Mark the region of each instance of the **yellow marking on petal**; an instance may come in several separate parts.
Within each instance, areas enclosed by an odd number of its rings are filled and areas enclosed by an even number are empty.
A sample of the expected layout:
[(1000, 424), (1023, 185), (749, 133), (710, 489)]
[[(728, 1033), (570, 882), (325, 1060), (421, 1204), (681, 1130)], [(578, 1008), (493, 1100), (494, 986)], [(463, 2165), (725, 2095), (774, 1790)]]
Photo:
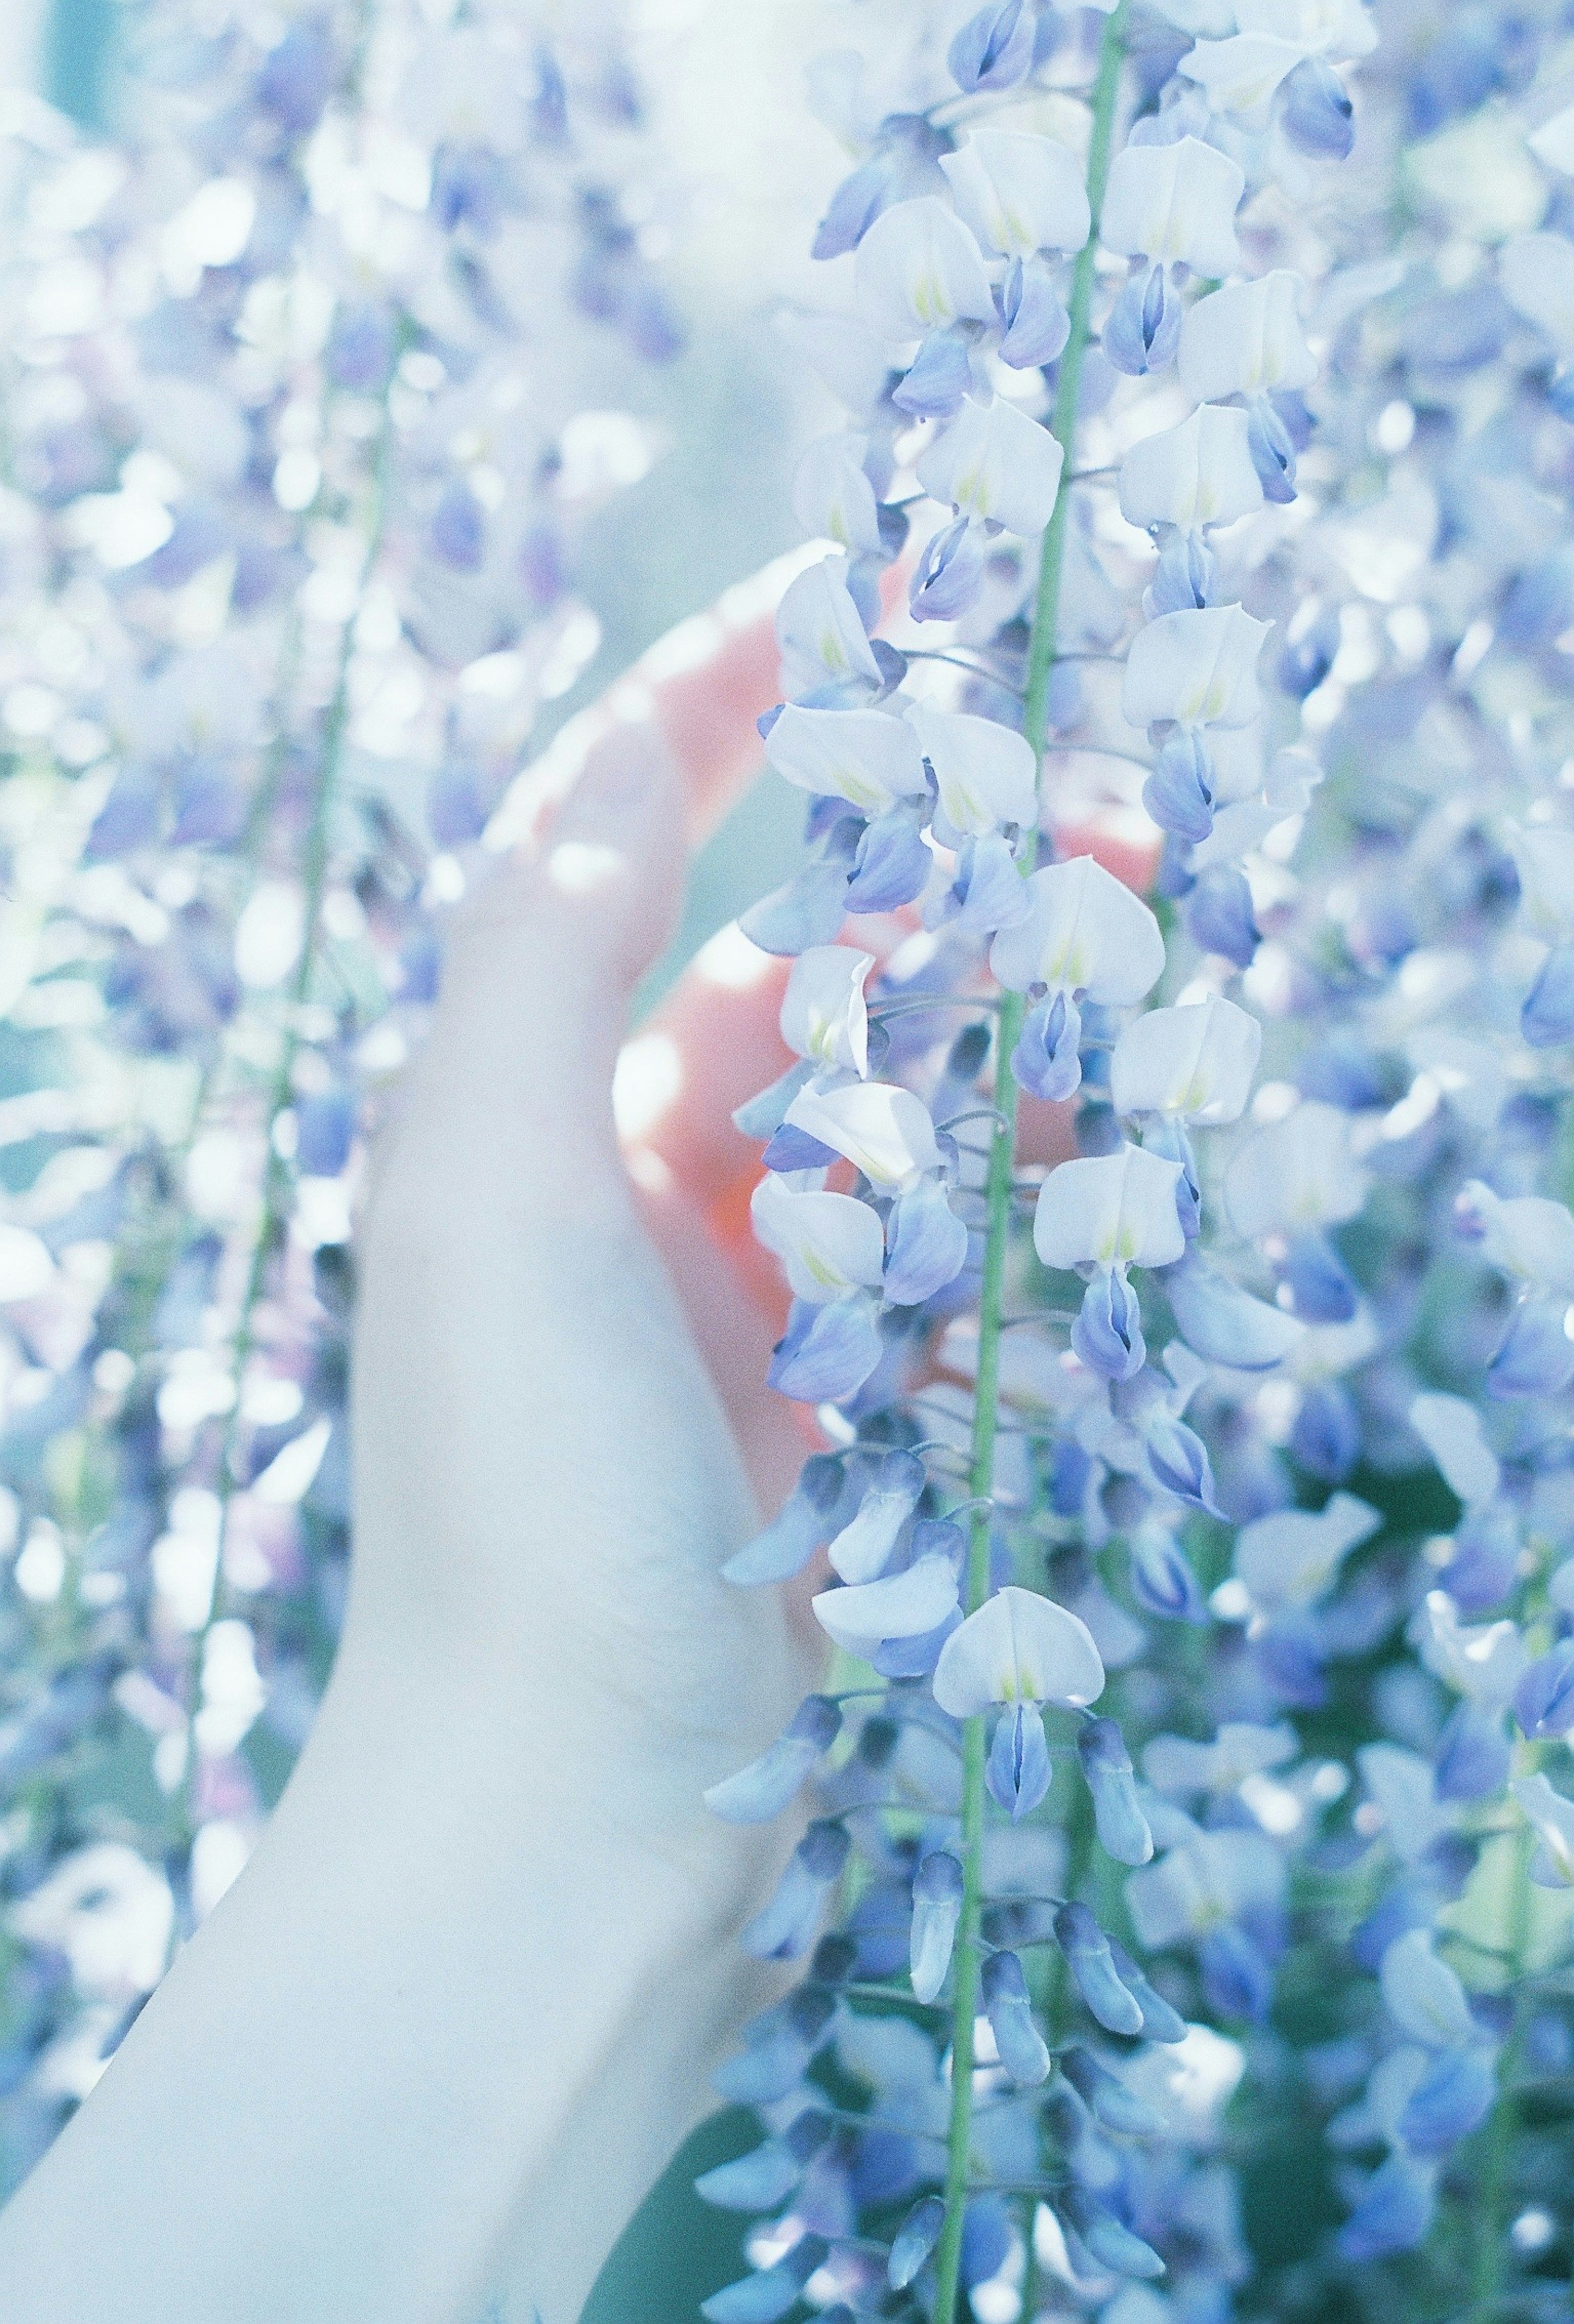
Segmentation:
[(844, 796), (853, 804), (869, 812), (880, 812), (887, 803), (885, 793), (873, 784), (856, 765), (839, 763), (835, 768), (836, 777)]
[(943, 284), (938, 274), (932, 273), (920, 278), (914, 286), (912, 300), (914, 311), (919, 319), (931, 327), (948, 323), (952, 319), (945, 295)]
[(986, 476), (981, 466), (963, 472), (953, 482), (954, 506), (986, 519), (992, 512)]

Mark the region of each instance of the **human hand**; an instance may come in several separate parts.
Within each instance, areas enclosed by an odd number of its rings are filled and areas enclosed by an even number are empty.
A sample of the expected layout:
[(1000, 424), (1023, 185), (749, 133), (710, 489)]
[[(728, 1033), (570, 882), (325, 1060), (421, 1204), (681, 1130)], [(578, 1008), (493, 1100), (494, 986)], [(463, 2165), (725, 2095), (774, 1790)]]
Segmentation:
[[(246, 1873), (174, 1967), (98, 2088), (0, 2225), (0, 2316), (28, 2324), (308, 2324), (308, 2319), (469, 2323), (482, 2310), (569, 2324), (621, 2223), (705, 2102), (705, 2067), (760, 1995), (732, 1940), (770, 1879), (780, 1842), (708, 1818), (699, 1794), (769, 1739), (814, 1679), (819, 1649), (787, 1606), (723, 1585), (717, 1569), (791, 1481), (802, 1445), (796, 1416), (762, 1386), (773, 1324), (729, 1259), (726, 1227), (755, 1160), (727, 1111), (779, 1067), (774, 967), (739, 988), (696, 975), (657, 1030), (685, 1085), (646, 1127), (638, 1202), (618, 1157), (608, 1093), (632, 984), (674, 918), (685, 852), (681, 776), (654, 726), (613, 732), (568, 802), (456, 917), (442, 1001), (376, 1163), (364, 1236), (356, 1373), (356, 1541), (353, 1591), (338, 1663), (313, 1739)], [(757, 623), (654, 696), (653, 707), (711, 813), (752, 761), (752, 696), (774, 659)]]

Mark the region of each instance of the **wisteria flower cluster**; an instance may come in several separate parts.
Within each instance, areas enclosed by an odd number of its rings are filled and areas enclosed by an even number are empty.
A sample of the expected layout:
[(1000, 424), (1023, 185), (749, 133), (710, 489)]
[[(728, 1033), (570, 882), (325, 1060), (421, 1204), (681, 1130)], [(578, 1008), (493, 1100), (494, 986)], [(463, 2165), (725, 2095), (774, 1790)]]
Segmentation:
[(468, 855), (541, 714), (584, 669), (600, 634), (570, 576), (581, 516), (653, 456), (647, 432), (607, 392), (632, 364), (672, 354), (679, 330), (648, 250), (655, 217), (642, 111), (616, 13), (480, 5), (279, 8), (245, 4), (208, 12), (161, 4), (137, 12), (121, 142), (87, 144), (42, 106), (8, 99), (3, 525), (0, 835), (6, 880), (0, 1121), (4, 1515), (11, 1563), (0, 1632), (0, 1746), (8, 1950), (0, 2043), (7, 2183), (92, 2085), (177, 1944), (233, 1878), (310, 1723), (339, 1624), (349, 1518), (345, 1413), (350, 1225), (366, 1125), (433, 995), (440, 909), (465, 887)]
[(1559, 95), (1560, 11), (1365, 7), (1356, 0), (1153, 0), (1075, 13), (1001, 0), (924, 23), (816, 86), (859, 154), (815, 242), (850, 298), (788, 328), (849, 420), (803, 456), (797, 513), (830, 551), (791, 586), (778, 619), (785, 703), (761, 724), (771, 766), (810, 796), (804, 868), (743, 921), (756, 945), (791, 959), (781, 1030), (797, 1062), (736, 1118), (764, 1148), (753, 1218), (792, 1294), (771, 1377), (819, 1432), (792, 1501), (727, 1570), (739, 1587), (809, 1575), (834, 1671), (765, 1754), (708, 1794), (724, 1819), (809, 1818), (746, 1950), (796, 1967), (717, 2085), (760, 2114), (764, 2143), (699, 2181), (706, 2200), (751, 2215), (750, 2273), (705, 2304), (713, 2324), (826, 2316), (1161, 2319), (1564, 2316), (1570, 2260), (1568, 1905), (1574, 1877), (1573, 1217), (1574, 860), (1569, 718), (1573, 115)]

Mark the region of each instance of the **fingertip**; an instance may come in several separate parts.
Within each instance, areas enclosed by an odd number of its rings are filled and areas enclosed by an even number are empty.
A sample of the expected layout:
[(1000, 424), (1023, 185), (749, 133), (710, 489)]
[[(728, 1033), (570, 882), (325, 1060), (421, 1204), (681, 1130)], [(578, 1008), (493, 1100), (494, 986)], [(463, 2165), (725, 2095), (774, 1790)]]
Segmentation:
[(450, 952), (498, 954), (511, 938), (561, 979), (583, 966), (630, 988), (671, 939), (681, 908), (686, 865), (681, 778), (663, 739), (649, 722), (615, 722), (589, 743), (573, 785), (556, 802), (543, 805), (531, 832), (511, 847), (495, 872), (456, 915), (450, 929)]

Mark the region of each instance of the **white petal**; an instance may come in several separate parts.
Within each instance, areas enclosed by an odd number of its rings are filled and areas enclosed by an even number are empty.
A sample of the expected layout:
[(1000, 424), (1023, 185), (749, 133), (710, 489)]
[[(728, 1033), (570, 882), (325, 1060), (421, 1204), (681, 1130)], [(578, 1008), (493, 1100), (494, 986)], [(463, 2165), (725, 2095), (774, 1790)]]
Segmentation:
[(1422, 1658), (1428, 1667), (1471, 1700), (1489, 1709), (1500, 1709), (1508, 1702), (1525, 1665), (1526, 1653), (1517, 1625), (1506, 1618), (1488, 1625), (1461, 1626), (1456, 1604), (1445, 1591), (1429, 1591), (1425, 1603), (1420, 1643)]
[(776, 613), (775, 630), (782, 658), (782, 686), (790, 697), (810, 693), (827, 683), (862, 679), (876, 689), (884, 683), (859, 615), (846, 585), (846, 559), (835, 556), (806, 569), (785, 590)]
[(1043, 530), (1055, 507), (1063, 462), (1062, 447), (1048, 429), (1002, 397), (986, 406), (968, 397), (958, 418), (926, 451), (916, 466), (917, 479), (927, 494), (972, 520), (992, 521), (1018, 535), (1032, 538)]
[(1422, 1858), (1437, 1838), (1458, 1821), (1455, 1813), (1436, 1797), (1435, 1772), (1430, 1760), (1399, 1745), (1378, 1743), (1361, 1747), (1356, 1754), (1363, 1782), (1381, 1814), (1388, 1840), (1403, 1861), (1414, 1864)]
[(936, 711), (914, 705), (906, 716), (935, 774), (942, 814), (958, 838), (991, 833), (1006, 825), (1032, 826), (1037, 818), (1036, 765), (1033, 750), (1021, 734), (984, 716)]
[(1505, 244), (1499, 255), (1499, 279), (1505, 294), (1515, 310), (1545, 332), (1561, 355), (1574, 350), (1574, 246), (1560, 233), (1533, 232), (1516, 235)]
[(1081, 1708), (1097, 1699), (1105, 1683), (1104, 1665), (1090, 1633), (1079, 1618), (1036, 1591), (1007, 1585), (966, 1619), (946, 1642), (934, 1674), (933, 1692), (938, 1705), (955, 1718), (972, 1716), (996, 1703), (1032, 1702)]
[(1430, 1931), (1416, 1927), (1396, 1940), (1384, 1950), (1380, 1969), (1381, 1988), (1389, 2012), (1407, 2035), (1430, 2046), (1449, 2048), (1467, 2046), (1479, 2036), (1463, 1987), (1454, 1970), (1432, 1953)]
[(1236, 25), (1241, 32), (1271, 35), (1297, 42), (1306, 53), (1325, 55), (1339, 61), (1354, 60), (1371, 52), (1379, 38), (1370, 14), (1358, 0), (1236, 0)]
[(1260, 1052), (1262, 1033), (1258, 1020), (1225, 999), (1211, 997), (1200, 1003), (1149, 1011), (1129, 1021), (1118, 1038), (1111, 1062), (1111, 1092), (1116, 1112), (1127, 1116), (1148, 1112), (1177, 1116), (1208, 1127), (1238, 1119), (1248, 1098)]
[(866, 1204), (839, 1193), (792, 1189), (777, 1176), (768, 1173), (755, 1188), (750, 1205), (756, 1239), (780, 1258), (795, 1296), (819, 1305), (836, 1299), (858, 1286), (877, 1287), (883, 1279), (884, 1234), (878, 1216)]
[(971, 233), (944, 201), (932, 195), (893, 205), (879, 216), (860, 241), (856, 258), (856, 290), (860, 315), (871, 329), (889, 340), (905, 342), (962, 319), (994, 321), (995, 309), (982, 255)]
[(867, 1017), (864, 986), (875, 957), (847, 946), (835, 945), (811, 948), (795, 958), (782, 1004), (780, 1026), (783, 1039), (800, 1056), (812, 1059), (825, 1068), (851, 1070), (862, 1077), (867, 1074)]
[(1189, 532), (1235, 521), (1263, 507), (1263, 488), (1249, 450), (1249, 417), (1244, 410), (1204, 405), (1181, 425), (1139, 440), (1125, 456), (1119, 479), (1119, 506), (1128, 522), (1144, 528), (1163, 522)]
[(1165, 1733), (1154, 1737), (1144, 1748), (1142, 1764), (1145, 1778), (1157, 1789), (1169, 1794), (1205, 1790), (1224, 1793), (1237, 1789), (1242, 1782), (1298, 1756), (1301, 1748), (1294, 1731), (1285, 1721), (1270, 1728), (1255, 1723), (1226, 1721), (1218, 1727), (1214, 1743), (1206, 1745)]
[(869, 439), (862, 434), (846, 433), (816, 439), (804, 449), (796, 472), (793, 493), (793, 512), (803, 530), (811, 537), (829, 539), (848, 554), (878, 554), (881, 547), (875, 493), (864, 467)]
[(1574, 941), (1574, 828), (1554, 825), (1512, 827), (1507, 835), (1520, 878), (1519, 910), (1526, 926), (1542, 940), (1553, 945)]
[(881, 1489), (877, 1485), (867, 1489), (855, 1516), (829, 1544), (826, 1554), (833, 1569), (847, 1584), (861, 1584), (880, 1576), (905, 1523), (912, 1515), (922, 1489), (921, 1481), (900, 1489)]
[(55, 1277), (55, 1265), (48, 1246), (32, 1229), (0, 1222), (0, 1304), (32, 1299), (45, 1290)]
[(1557, 1792), (1544, 1775), (1540, 1773), (1513, 1781), (1510, 1787), (1520, 1808), (1538, 1833), (1542, 1846), (1534, 1873), (1542, 1885), (1574, 1886), (1574, 1802)]
[(804, 1090), (794, 1100), (784, 1120), (850, 1160), (875, 1185), (885, 1191), (905, 1185), (942, 1163), (929, 1112), (919, 1097), (896, 1084), (859, 1083), (828, 1091)]
[(1474, 1213), (1483, 1230), (1480, 1248), (1489, 1263), (1537, 1286), (1574, 1301), (1574, 1218), (1567, 1205), (1546, 1197), (1528, 1196), (1502, 1199), (1481, 1182), (1472, 1180), (1460, 1191), (1459, 1203)]
[(940, 1627), (957, 1602), (956, 1572), (949, 1556), (922, 1557), (904, 1572), (884, 1579), (819, 1593), (811, 1601), (815, 1616), (833, 1640), (850, 1653), (867, 1657), (884, 1639), (923, 1636)]
[(1275, 270), (1255, 280), (1227, 286), (1199, 301), (1188, 312), (1182, 324), (1178, 355), (1179, 376), (1187, 394), (1200, 403), (1240, 393), (1249, 396), (1302, 388), (1316, 380), (1318, 365), (1306, 343), (1299, 315), (1301, 277), (1287, 270)]
[(1074, 1159), (1052, 1169), (1041, 1188), (1034, 1220), (1034, 1245), (1045, 1267), (1066, 1270), (1083, 1265), (1162, 1267), (1183, 1256), (1185, 1240), (1175, 1206), (1179, 1165), (1128, 1143), (1113, 1155)]
[(1569, 106), (1551, 116), (1526, 137), (1530, 149), (1545, 166), (1565, 175), (1574, 175), (1574, 106)]
[(1126, 1007), (1144, 998), (1163, 971), (1164, 947), (1156, 919), (1147, 906), (1091, 856), (1079, 856), (1038, 870), (1027, 881), (1031, 912), (1025, 922), (995, 936), (990, 962), (995, 978), (1009, 989), (1025, 992), (1033, 983), (1087, 995), (1097, 1006)]
[(1251, 618), (1238, 604), (1171, 613), (1149, 622), (1138, 632), (1130, 650), (1122, 685), (1122, 712), (1129, 724), (1139, 728), (1171, 719), (1185, 726), (1213, 724), (1236, 728), (1257, 717), (1261, 706), (1256, 673), (1256, 659), (1272, 624)]
[(1283, 1893), (1285, 1872), (1282, 1851), (1258, 1830), (1199, 1831), (1171, 1849), (1161, 1862), (1133, 1873), (1124, 1886), (1137, 1938), (1145, 1950), (1156, 1950), (1218, 1926), (1250, 1906), (1273, 1907)]
[(1155, 14), (1180, 31), (1194, 39), (1226, 35), (1236, 28), (1236, 13), (1233, 0), (1149, 0)]
[(1384, 1522), (1380, 1513), (1353, 1496), (1340, 1491), (1318, 1514), (1294, 1508), (1275, 1511), (1244, 1526), (1236, 1539), (1234, 1570), (1257, 1606), (1264, 1610), (1310, 1604), (1330, 1586), (1348, 1552), (1376, 1532)]
[(787, 780), (815, 794), (844, 798), (866, 815), (879, 816), (898, 798), (921, 796), (927, 788), (921, 750), (910, 727), (902, 718), (876, 710), (830, 710), (788, 705), (773, 725), (764, 743), (766, 761)]
[(1350, 1155), (1348, 1117), (1334, 1106), (1309, 1099), (1278, 1120), (1255, 1130), (1233, 1156), (1225, 1178), (1226, 1203), (1233, 1225), (1247, 1240), (1310, 1231), (1354, 1218), (1364, 1206), (1369, 1175)]
[(1233, 219), (1245, 184), (1240, 166), (1213, 147), (1189, 135), (1173, 143), (1129, 145), (1116, 158), (1109, 177), (1101, 221), (1101, 238), (1107, 248), (1128, 256), (1144, 255), (1164, 264), (1183, 262), (1206, 277), (1232, 273), (1240, 262)]
[(1492, 1499), (1500, 1482), (1499, 1464), (1486, 1440), (1477, 1409), (1464, 1398), (1447, 1394), (1430, 1393), (1415, 1396), (1408, 1410), (1411, 1424), (1426, 1445), (1449, 1489), (1468, 1507)]
[(984, 247), (1007, 257), (1027, 257), (1042, 248), (1080, 252), (1090, 230), (1090, 213), (1080, 164), (1068, 148), (1047, 137), (997, 130), (977, 129), (960, 150), (940, 159), (960, 215)]
[(1282, 81), (1310, 53), (1302, 44), (1267, 34), (1244, 33), (1220, 41), (1200, 42), (1180, 61), (1177, 71), (1204, 88), (1211, 111), (1245, 115), (1257, 114), (1268, 106)]

